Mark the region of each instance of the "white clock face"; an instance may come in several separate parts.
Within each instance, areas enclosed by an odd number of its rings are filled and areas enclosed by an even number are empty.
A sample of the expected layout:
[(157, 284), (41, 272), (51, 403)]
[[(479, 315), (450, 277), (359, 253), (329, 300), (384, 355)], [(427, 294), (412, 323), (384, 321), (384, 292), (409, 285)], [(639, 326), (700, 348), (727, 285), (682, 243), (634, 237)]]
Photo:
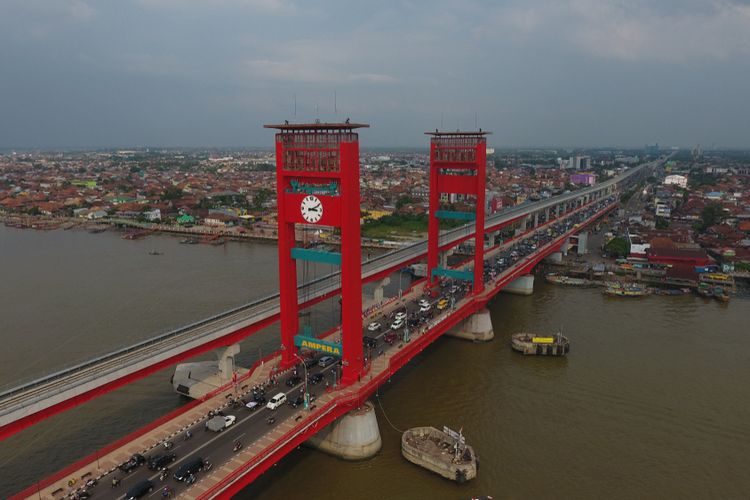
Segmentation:
[(300, 207), (301, 214), (304, 220), (310, 223), (316, 223), (321, 219), (323, 212), (323, 206), (319, 198), (313, 195), (307, 195), (302, 201)]

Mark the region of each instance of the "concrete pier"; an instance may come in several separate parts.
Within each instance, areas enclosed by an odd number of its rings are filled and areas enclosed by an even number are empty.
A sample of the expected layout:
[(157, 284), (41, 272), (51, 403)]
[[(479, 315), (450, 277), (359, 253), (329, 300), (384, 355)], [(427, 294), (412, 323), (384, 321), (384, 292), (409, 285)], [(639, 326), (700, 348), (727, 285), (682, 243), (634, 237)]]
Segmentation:
[(563, 255), (562, 252), (555, 252), (545, 257), (545, 261), (552, 263), (558, 264), (562, 263), (563, 259)]
[(204, 361), (177, 364), (172, 380), (173, 389), (180, 394), (196, 399), (200, 398), (228, 382), (236, 370), (238, 376), (243, 375), (248, 369), (236, 367), (234, 361), (235, 356), (241, 351), (238, 343), (216, 350), (218, 361)]
[(382, 447), (382, 442), (373, 404), (367, 401), (363, 406), (350, 412), (326, 427), (318, 433), (307, 440), (306, 445), (345, 460), (361, 460), (370, 458), (376, 455)]
[(462, 321), (454, 328), (448, 331), (445, 335), (473, 341), (488, 341), (494, 339), (494, 332), (489, 311), (485, 308), (470, 316)]
[(534, 275), (529, 274), (520, 277), (516, 279), (503, 288), (502, 292), (514, 294), (519, 295), (533, 295), (534, 279)]

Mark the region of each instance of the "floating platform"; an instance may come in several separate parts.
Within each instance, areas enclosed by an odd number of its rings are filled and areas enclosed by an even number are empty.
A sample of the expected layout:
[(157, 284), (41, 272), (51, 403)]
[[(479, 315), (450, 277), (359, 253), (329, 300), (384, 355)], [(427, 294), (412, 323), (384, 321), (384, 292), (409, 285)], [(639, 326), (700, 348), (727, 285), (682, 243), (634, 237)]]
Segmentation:
[(513, 334), (511, 338), (511, 345), (512, 349), (527, 355), (558, 356), (565, 356), (569, 351), (569, 339), (563, 335), (559, 334), (552, 336), (543, 336), (532, 333), (522, 333)]
[(552, 284), (565, 286), (584, 287), (592, 287), (597, 285), (597, 283), (591, 280), (563, 275), (555, 273), (549, 273), (544, 276), (546, 281)]
[(432, 427), (415, 427), (404, 432), (402, 436), (402, 455), (411, 462), (427, 469), (447, 479), (461, 483), (476, 477), (478, 466), (478, 459), (472, 447), (465, 444), (465, 440), (461, 434), (446, 428), (442, 431)]

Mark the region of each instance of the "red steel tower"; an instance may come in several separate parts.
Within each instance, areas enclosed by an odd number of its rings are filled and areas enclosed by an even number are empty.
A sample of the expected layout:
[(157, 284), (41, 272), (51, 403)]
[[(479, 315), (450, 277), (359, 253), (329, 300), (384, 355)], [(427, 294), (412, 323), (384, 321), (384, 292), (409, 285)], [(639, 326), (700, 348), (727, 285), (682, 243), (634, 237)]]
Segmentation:
[[(483, 268), (486, 170), (486, 133), (480, 130), (473, 132), (426, 132), (431, 135), (430, 156), (430, 200), (428, 230), (428, 276), (430, 284), (434, 283), (436, 276), (441, 275), (461, 279), (473, 280), (473, 291), (477, 293), (483, 291)], [(439, 219), (475, 220), (475, 251), (473, 272), (453, 270), (439, 266)], [(441, 194), (454, 194), (475, 196), (475, 212), (440, 210)]]
[[(297, 363), (295, 339), (299, 332), (297, 280), (296, 260), (313, 261), (341, 265), (342, 326), (342, 339), (341, 350), (343, 370), (341, 383), (346, 384), (357, 381), (363, 369), (361, 251), (360, 226), (359, 153), (358, 134), (353, 130), (370, 125), (347, 123), (325, 123), (265, 125), (276, 130), (276, 146), (279, 268), (282, 348), (282, 367), (289, 367)], [(340, 228), (341, 253), (327, 252), (297, 247), (295, 240), (295, 224), (325, 225)]]

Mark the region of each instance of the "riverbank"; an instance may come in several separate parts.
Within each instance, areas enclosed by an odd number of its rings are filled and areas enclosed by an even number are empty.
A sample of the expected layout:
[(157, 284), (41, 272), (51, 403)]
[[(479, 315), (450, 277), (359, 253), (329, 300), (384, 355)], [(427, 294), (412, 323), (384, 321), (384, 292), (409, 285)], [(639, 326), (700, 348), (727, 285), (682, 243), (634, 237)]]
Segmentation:
[[(276, 230), (261, 229), (257, 230), (240, 227), (225, 227), (202, 225), (185, 226), (181, 225), (171, 225), (125, 219), (111, 218), (91, 220), (77, 218), (0, 214), (0, 222), (7, 227), (18, 229), (51, 230), (61, 229), (65, 230), (76, 229), (82, 229), (97, 233), (101, 228), (127, 229), (145, 231), (139, 235), (144, 237), (151, 233), (157, 233), (198, 237), (199, 239), (209, 241), (208, 237), (220, 237), (225, 240), (243, 242), (277, 242)], [(403, 236), (396, 240), (388, 240), (381, 238), (362, 238), (361, 248), (382, 249), (395, 249), (413, 242), (425, 235), (418, 234), (413, 238)], [(297, 242), (308, 243), (312, 240), (317, 244), (339, 246), (341, 242), (334, 236), (323, 238), (307, 238), (303, 231), (298, 231)]]

